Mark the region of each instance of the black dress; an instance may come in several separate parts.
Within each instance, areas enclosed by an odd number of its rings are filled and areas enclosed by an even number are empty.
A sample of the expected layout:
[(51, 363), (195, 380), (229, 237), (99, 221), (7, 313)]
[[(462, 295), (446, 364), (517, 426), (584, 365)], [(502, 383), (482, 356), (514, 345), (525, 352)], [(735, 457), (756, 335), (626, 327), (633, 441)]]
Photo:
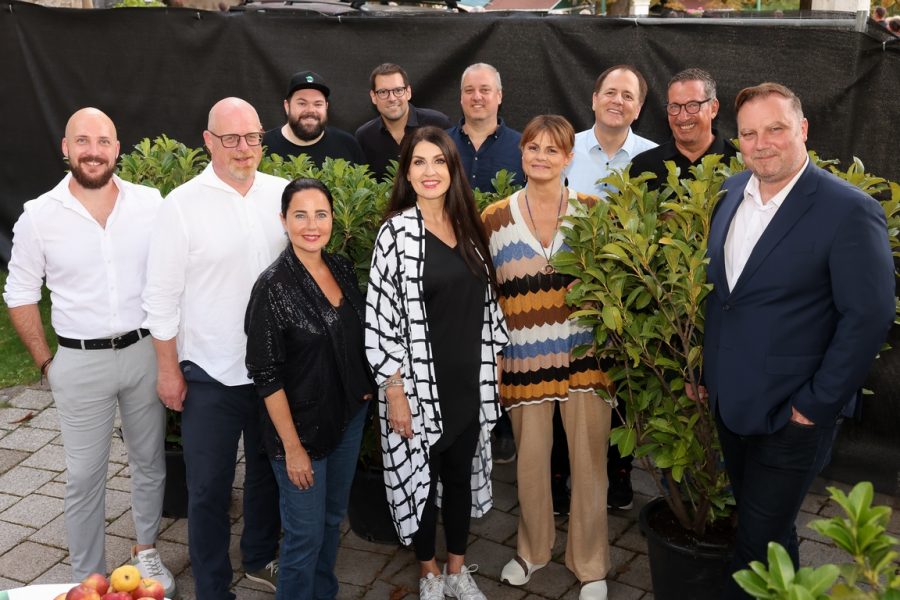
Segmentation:
[(434, 361), (435, 378), (441, 412), (443, 433), (438, 445), (445, 448), (474, 421), (478, 420), (481, 401), (479, 376), (481, 361), (482, 331), (487, 278), (473, 273), (464, 260), (458, 243), (455, 248), (451, 248), (426, 229), (425, 238), (425, 256), (423, 274), (423, 290), (430, 344)]

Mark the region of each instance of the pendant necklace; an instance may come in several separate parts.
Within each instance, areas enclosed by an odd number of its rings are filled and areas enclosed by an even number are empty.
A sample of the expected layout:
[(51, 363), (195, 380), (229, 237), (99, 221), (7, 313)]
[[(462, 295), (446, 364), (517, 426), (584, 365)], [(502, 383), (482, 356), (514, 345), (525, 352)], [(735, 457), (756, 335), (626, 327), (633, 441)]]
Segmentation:
[(550, 275), (556, 272), (556, 270), (551, 263), (550, 260), (553, 254), (553, 247), (555, 242), (555, 238), (559, 228), (562, 208), (564, 199), (564, 186), (561, 190), (555, 227), (551, 239), (551, 244), (549, 250), (545, 251), (544, 247), (541, 241), (537, 226), (532, 214), (530, 207), (526, 185), (524, 192), (526, 207), (529, 217), (532, 222), (539, 247), (544, 258), (547, 264), (541, 270), (542, 273)]

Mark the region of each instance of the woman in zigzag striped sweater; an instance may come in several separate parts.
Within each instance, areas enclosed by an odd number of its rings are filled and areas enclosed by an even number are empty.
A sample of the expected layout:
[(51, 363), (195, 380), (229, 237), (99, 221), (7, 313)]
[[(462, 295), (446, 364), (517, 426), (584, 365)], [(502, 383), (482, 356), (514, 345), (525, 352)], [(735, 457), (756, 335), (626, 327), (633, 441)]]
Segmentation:
[(481, 216), (489, 233), (489, 247), (497, 275), (501, 305), (510, 334), (510, 342), (501, 359), (500, 399), (511, 418), (518, 452), (517, 475), (520, 510), (516, 555), (502, 570), (501, 579), (512, 585), (525, 585), (536, 571), (550, 562), (555, 533), (551, 491), (550, 457), (553, 440), (553, 414), (558, 402), (567, 437), (571, 468), (571, 502), (565, 564), (582, 583), (580, 600), (606, 600), (606, 577), (609, 567), (606, 501), (607, 484), (606, 455), (611, 409), (593, 390), (610, 383), (592, 355), (575, 358), (572, 349), (591, 341), (591, 332), (567, 320), (571, 311), (564, 299), (572, 278), (558, 273), (551, 264), (552, 255), (565, 247), (559, 229), (564, 216), (578, 210), (579, 203), (596, 201), (595, 197), (579, 195), (563, 186), (563, 172), (573, 156), (574, 130), (567, 120), (557, 115), (542, 115), (532, 119), (521, 135), (522, 162), (527, 181), (526, 188), (486, 208)]

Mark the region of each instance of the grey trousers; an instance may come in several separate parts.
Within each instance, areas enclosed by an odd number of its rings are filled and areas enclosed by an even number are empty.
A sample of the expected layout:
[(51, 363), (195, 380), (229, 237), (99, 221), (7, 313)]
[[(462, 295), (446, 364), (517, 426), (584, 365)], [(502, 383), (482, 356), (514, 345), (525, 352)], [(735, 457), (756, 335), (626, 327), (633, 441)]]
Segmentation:
[(165, 411), (156, 394), (156, 358), (151, 339), (147, 337), (122, 350), (81, 350), (60, 347), (49, 369), (48, 378), (59, 417), (67, 468), (65, 515), (70, 556), (75, 582), (94, 572), (107, 573), (105, 557), (105, 492), (112, 433), (117, 407), (120, 413), (132, 480), (132, 512), (138, 544), (154, 544), (160, 527), (165, 476), (164, 437)]

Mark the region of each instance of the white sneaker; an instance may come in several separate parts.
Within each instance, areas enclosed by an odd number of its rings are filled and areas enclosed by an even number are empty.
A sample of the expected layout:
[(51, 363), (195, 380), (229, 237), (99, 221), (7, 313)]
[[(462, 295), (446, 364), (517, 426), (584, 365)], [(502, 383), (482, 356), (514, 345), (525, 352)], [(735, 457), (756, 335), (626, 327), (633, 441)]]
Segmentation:
[(468, 567), (463, 566), (461, 570), (458, 574), (450, 574), (446, 573), (446, 565), (444, 571), (444, 590), (446, 595), (463, 600), (487, 600), (483, 593), (479, 590), (471, 574), (478, 570), (478, 565), (472, 565)]
[(420, 600), (444, 600), (445, 588), (445, 582), (442, 575), (435, 576), (433, 573), (429, 573), (426, 577), (420, 578), (420, 590), (419, 594)]
[(168, 599), (174, 597), (176, 589), (174, 578), (171, 572), (163, 563), (157, 549), (153, 548), (146, 549), (136, 553), (134, 547), (132, 547), (132, 557), (130, 564), (138, 568), (142, 578), (149, 578), (157, 580), (165, 588), (165, 595)]

